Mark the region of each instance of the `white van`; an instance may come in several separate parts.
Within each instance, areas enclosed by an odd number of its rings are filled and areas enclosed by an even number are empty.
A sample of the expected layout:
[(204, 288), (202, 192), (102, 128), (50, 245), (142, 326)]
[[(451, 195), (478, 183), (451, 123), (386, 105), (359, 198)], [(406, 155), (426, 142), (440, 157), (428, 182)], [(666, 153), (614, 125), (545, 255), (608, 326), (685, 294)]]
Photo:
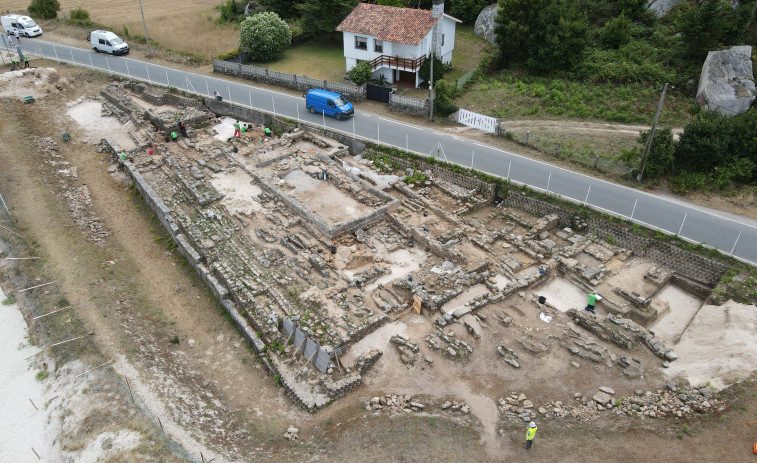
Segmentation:
[(0, 21), (5, 32), (10, 35), (17, 31), (20, 36), (29, 37), (38, 36), (42, 34), (42, 29), (33, 19), (28, 16), (17, 15), (15, 14), (1, 16)]
[(114, 55), (121, 55), (129, 52), (129, 45), (121, 39), (115, 34), (109, 31), (96, 30), (90, 33), (89, 38), (92, 48), (97, 52), (103, 52), (110, 53)]

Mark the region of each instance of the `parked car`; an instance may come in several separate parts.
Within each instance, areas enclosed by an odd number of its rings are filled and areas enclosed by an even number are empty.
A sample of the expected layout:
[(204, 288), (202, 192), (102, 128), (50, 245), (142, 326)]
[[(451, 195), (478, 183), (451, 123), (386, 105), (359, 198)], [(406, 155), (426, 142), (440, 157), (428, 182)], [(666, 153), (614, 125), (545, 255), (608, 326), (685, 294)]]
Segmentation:
[(1, 16), (0, 21), (5, 32), (10, 35), (17, 31), (20, 36), (31, 37), (42, 35), (42, 29), (33, 19), (28, 16), (13, 14)]
[(110, 53), (114, 55), (122, 55), (128, 53), (130, 49), (127, 43), (125, 42), (114, 33), (109, 31), (96, 30), (90, 33), (88, 37), (92, 47), (97, 52), (101, 52)]
[(346, 100), (342, 95), (321, 89), (312, 89), (306, 93), (306, 108), (312, 113), (322, 113), (333, 117), (338, 120), (352, 116), (354, 113), (354, 106)]

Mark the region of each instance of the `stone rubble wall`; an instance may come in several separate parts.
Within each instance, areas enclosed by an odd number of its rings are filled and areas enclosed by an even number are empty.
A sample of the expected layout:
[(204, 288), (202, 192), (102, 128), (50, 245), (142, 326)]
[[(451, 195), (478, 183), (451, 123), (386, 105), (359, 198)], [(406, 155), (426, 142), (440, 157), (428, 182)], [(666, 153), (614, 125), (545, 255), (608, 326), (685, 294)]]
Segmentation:
[(398, 95), (394, 93), (389, 93), (389, 107), (391, 111), (402, 112), (418, 116), (428, 116), (430, 111), (430, 106), (428, 98), (423, 100), (415, 98)]
[[(659, 265), (670, 269), (699, 283), (714, 287), (727, 269), (726, 265), (682, 249), (676, 246), (654, 239), (637, 236), (629, 229), (615, 225), (599, 217), (592, 216), (582, 220), (588, 224), (587, 231), (602, 240), (611, 238), (615, 245), (628, 249), (636, 255), (655, 262)], [(559, 227), (569, 227), (576, 212), (544, 201), (529, 197), (518, 192), (512, 191), (503, 201), (504, 205), (517, 208), (533, 215), (541, 217), (553, 213), (559, 217)]]

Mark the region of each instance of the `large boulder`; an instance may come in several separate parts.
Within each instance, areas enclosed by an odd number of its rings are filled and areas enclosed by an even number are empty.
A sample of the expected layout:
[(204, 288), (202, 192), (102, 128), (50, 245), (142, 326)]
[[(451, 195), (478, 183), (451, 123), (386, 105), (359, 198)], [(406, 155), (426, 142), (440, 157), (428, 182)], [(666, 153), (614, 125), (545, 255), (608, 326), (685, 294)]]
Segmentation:
[(649, 0), (646, 5), (646, 8), (654, 12), (659, 16), (662, 16), (668, 12), (672, 8), (676, 5), (686, 0)]
[(498, 8), (498, 4), (495, 3), (484, 8), (479, 14), (474, 26), (474, 35), (480, 38), (487, 40), (490, 44), (495, 45), (495, 34), (494, 30), (495, 26), (495, 18)]
[(707, 110), (715, 110), (725, 115), (734, 116), (747, 111), (755, 98), (755, 84), (753, 80), (753, 74), (751, 57), (752, 47), (747, 45), (730, 47), (730, 49), (709, 52), (703, 66), (696, 98), (697, 103)]

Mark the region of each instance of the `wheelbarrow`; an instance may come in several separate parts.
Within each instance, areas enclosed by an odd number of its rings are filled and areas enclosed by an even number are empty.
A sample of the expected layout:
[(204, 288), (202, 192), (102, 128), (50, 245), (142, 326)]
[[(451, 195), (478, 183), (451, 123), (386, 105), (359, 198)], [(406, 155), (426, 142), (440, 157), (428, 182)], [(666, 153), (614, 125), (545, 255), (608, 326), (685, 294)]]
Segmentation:
[(67, 142), (70, 141), (71, 137), (69, 133), (67, 132), (66, 132), (62, 134), (62, 137), (63, 141)]

